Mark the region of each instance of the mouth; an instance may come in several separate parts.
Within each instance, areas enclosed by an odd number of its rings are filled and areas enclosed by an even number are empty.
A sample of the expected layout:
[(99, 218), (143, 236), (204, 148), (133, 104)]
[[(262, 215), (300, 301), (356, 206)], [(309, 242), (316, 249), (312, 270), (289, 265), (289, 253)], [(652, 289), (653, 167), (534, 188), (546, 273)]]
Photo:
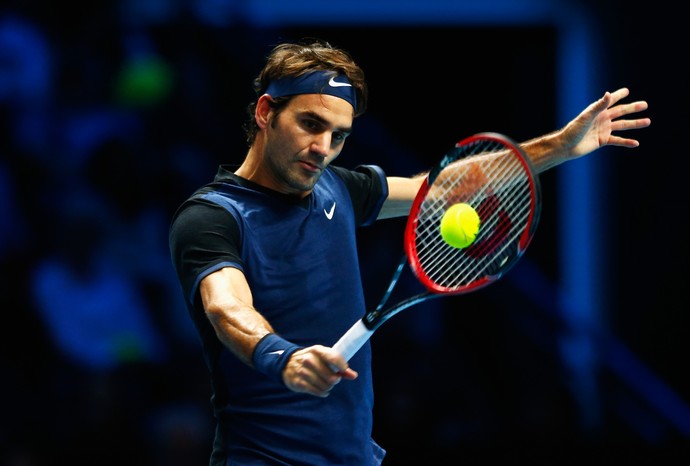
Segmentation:
[(325, 168), (320, 164), (302, 160), (298, 162), (305, 170), (311, 173), (320, 173)]

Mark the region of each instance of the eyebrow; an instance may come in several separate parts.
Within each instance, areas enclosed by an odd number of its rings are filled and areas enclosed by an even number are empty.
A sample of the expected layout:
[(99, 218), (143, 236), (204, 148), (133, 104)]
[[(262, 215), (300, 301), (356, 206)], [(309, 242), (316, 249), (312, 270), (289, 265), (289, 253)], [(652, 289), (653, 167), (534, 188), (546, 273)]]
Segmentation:
[[(326, 126), (329, 122), (321, 116), (315, 112), (307, 109), (304, 113), (306, 116), (318, 121)], [(352, 133), (352, 125), (347, 127), (339, 127), (341, 128), (336, 127), (337, 131), (348, 134), (348, 135)]]

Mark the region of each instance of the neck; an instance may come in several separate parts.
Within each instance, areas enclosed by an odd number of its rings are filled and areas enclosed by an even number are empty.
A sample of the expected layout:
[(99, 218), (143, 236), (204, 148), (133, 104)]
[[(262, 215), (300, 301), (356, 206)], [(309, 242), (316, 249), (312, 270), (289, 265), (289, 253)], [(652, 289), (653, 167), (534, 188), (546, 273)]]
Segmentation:
[(264, 185), (261, 181), (261, 174), (260, 170), (261, 164), (261, 151), (257, 148), (255, 143), (248, 151), (246, 156), (243, 162), (235, 172), (236, 175), (259, 184)]

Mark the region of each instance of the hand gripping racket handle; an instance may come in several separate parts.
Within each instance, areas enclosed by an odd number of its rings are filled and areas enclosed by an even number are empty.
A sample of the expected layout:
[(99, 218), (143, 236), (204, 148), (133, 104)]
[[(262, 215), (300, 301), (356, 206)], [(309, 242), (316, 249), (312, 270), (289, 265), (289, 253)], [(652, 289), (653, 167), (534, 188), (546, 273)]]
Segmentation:
[(347, 362), (364, 344), (371, 336), (375, 332), (366, 327), (363, 320), (359, 320), (343, 335), (333, 347), (337, 351), (341, 354)]

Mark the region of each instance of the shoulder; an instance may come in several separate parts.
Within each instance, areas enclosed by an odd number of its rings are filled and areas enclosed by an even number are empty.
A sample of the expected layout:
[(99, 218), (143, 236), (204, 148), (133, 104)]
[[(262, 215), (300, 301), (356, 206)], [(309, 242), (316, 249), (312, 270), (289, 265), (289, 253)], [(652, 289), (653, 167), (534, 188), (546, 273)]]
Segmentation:
[(380, 183), (386, 181), (386, 175), (380, 167), (373, 165), (360, 165), (352, 169), (350, 169), (338, 166), (329, 166), (329, 170), (342, 179), (347, 184), (351, 183), (360, 184), (370, 184), (373, 182)]
[(341, 179), (346, 186), (356, 212), (358, 225), (368, 225), (375, 221), (382, 206), (388, 195), (388, 183), (384, 172), (380, 167), (373, 165), (360, 165), (354, 169), (350, 169), (334, 166), (329, 167), (329, 171)]

